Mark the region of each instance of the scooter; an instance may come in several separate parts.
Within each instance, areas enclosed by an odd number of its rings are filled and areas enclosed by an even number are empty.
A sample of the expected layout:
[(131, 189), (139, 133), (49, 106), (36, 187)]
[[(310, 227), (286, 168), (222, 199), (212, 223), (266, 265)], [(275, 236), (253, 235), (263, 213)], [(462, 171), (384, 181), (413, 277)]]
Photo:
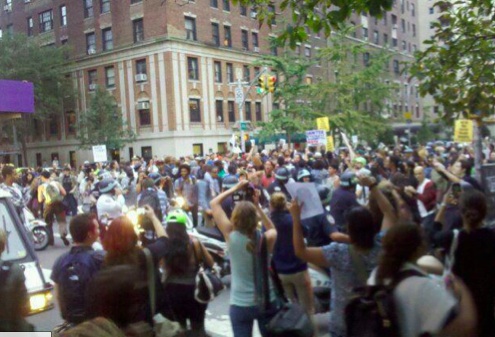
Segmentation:
[(31, 233), (34, 249), (37, 251), (45, 250), (49, 243), (49, 233), (46, 224), (43, 220), (36, 219), (32, 212), (25, 206), (23, 209), (23, 214), (25, 225), (29, 233)]

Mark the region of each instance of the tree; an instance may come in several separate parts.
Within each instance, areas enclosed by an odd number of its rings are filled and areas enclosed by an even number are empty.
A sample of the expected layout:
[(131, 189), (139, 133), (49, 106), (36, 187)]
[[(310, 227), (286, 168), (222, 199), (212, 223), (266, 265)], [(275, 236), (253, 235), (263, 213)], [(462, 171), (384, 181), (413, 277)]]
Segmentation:
[(37, 40), (22, 34), (12, 36), (7, 34), (0, 39), (0, 79), (27, 81), (34, 83), (35, 107), (35, 113), (31, 115), (23, 115), (22, 118), (13, 122), (17, 133), (17, 137), (21, 142), (22, 152), (25, 163), (27, 156), (27, 136), (40, 131), (33, 128), (33, 120), (47, 121), (51, 118), (60, 118), (63, 112), (63, 100), (74, 96), (70, 78), (66, 78), (67, 57), (67, 47), (42, 46), (42, 40)]
[(483, 118), (493, 114), (495, 107), (495, 74), (493, 70), (495, 47), (493, 40), (495, 36), (495, 27), (492, 22), (495, 17), (495, 8), (492, 1), (484, 0), (465, 0), (452, 2), (446, 1), (440, 1), (435, 4), (443, 11), (438, 22), (434, 23), (435, 35), (424, 43), (428, 46), (424, 51), (416, 53), (416, 62), (411, 66), (410, 74), (420, 80), (420, 92), (422, 96), (429, 94), (444, 108), (442, 118), (448, 123), (460, 117), (468, 117), (473, 118), (477, 121), (478, 138), (476, 156), (476, 165), (478, 177), (480, 173), (481, 155), (481, 139), (479, 132), (483, 124)]
[(277, 78), (276, 88), (273, 94), (273, 101), (276, 107), (270, 113), (269, 122), (259, 123), (262, 128), (259, 136), (264, 139), (284, 131), (287, 137), (287, 141), (290, 145), (292, 135), (311, 129), (314, 122), (314, 115), (307, 98), (310, 87), (306, 80), (307, 73), (311, 64), (304, 59), (292, 55), (286, 50), (282, 56), (264, 56), (254, 64), (268, 67)]
[(377, 143), (390, 127), (388, 122), (382, 117), (390, 112), (388, 103), (391, 98), (395, 86), (385, 79), (385, 66), (389, 61), (391, 54), (385, 51), (374, 51), (363, 43), (354, 41), (348, 38), (354, 28), (349, 26), (340, 26), (339, 31), (330, 38), (330, 47), (321, 50), (319, 55), (322, 63), (328, 63), (328, 68), (334, 71), (333, 81), (322, 79), (313, 86), (311, 97), (313, 103), (312, 108), (322, 116), (329, 116), (332, 129), (336, 128), (349, 134), (354, 134), (369, 142)]
[(315, 32), (323, 31), (326, 37), (330, 36), (331, 31), (347, 20), (351, 16), (353, 12), (358, 13), (364, 12), (376, 17), (380, 17), (386, 11), (392, 8), (393, 0), (308, 0), (304, 1), (300, 0), (281, 0), (277, 13), (273, 4), (273, 0), (233, 0), (233, 4), (239, 4), (253, 8), (257, 14), (257, 18), (260, 24), (267, 24), (271, 27), (272, 20), (276, 17), (283, 16), (287, 17), (290, 21), (282, 29), (278, 36), (278, 40), (281, 45), (288, 43), (293, 50), (296, 46), (296, 43), (305, 41), (308, 37), (306, 27)]
[(128, 126), (123, 119), (121, 111), (116, 105), (113, 96), (103, 89), (98, 89), (93, 95), (90, 101), (89, 108), (79, 116), (77, 138), (80, 143), (79, 147), (82, 149), (90, 149), (94, 145), (106, 145), (107, 151), (117, 149), (121, 149), (128, 143), (135, 141), (136, 135)]

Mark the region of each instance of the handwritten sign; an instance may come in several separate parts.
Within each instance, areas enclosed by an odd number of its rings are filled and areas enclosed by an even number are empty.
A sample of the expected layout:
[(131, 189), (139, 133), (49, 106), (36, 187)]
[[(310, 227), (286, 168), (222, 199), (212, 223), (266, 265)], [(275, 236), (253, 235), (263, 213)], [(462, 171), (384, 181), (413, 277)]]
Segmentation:
[(457, 142), (472, 142), (473, 140), (473, 121), (471, 120), (461, 119), (463, 120), (456, 120), (455, 123), (454, 141)]
[(107, 152), (106, 145), (96, 145), (98, 146), (93, 146), (92, 149), (95, 163), (96, 162), (106, 162), (107, 160)]
[(306, 131), (306, 141), (308, 145), (326, 145), (327, 140), (326, 137), (326, 131), (324, 130), (309, 130), (311, 131)]
[(316, 121), (317, 125), (317, 129), (320, 130), (330, 131), (329, 117), (322, 117), (321, 118), (317, 118)]
[(327, 136), (327, 140), (326, 149), (327, 151), (332, 152), (335, 150), (334, 143), (334, 141), (333, 136)]

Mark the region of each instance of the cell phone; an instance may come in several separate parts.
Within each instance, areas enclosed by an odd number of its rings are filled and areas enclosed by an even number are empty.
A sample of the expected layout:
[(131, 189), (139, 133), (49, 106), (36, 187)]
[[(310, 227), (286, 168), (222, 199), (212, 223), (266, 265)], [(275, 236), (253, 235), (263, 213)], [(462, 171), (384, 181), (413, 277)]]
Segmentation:
[(459, 198), (459, 197), (462, 192), (462, 188), (460, 184), (461, 183), (453, 183), (452, 186), (452, 193), (455, 198)]

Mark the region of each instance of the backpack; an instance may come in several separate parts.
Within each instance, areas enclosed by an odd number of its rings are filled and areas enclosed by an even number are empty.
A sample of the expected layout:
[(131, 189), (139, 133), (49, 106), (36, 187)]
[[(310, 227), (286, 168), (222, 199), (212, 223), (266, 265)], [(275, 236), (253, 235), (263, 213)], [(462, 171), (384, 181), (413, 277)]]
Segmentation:
[(61, 310), (63, 318), (69, 322), (78, 324), (87, 319), (86, 304), (86, 298), (87, 288), (96, 271), (99, 270), (99, 265), (94, 257), (95, 251), (71, 252), (64, 258), (60, 266), (60, 274), (58, 280), (62, 305)]
[(348, 337), (400, 337), (400, 333), (393, 294), (394, 288), (402, 281), (411, 276), (425, 276), (417, 270), (408, 269), (410, 270), (401, 271), (394, 281), (389, 285), (382, 284), (371, 286), (365, 286), (354, 289), (354, 293), (345, 309), (345, 317)]
[(45, 188), (46, 194), (49, 198), (49, 202), (51, 203), (55, 201), (59, 201), (63, 199), (62, 198), (60, 191), (58, 187), (54, 182), (51, 182), (47, 184)]
[(148, 205), (154, 210), (155, 214), (160, 221), (164, 220), (163, 219), (163, 216), (161, 208), (160, 202), (157, 191), (153, 189), (147, 189), (141, 192), (141, 196), (138, 203), (138, 207), (143, 207), (144, 205)]

